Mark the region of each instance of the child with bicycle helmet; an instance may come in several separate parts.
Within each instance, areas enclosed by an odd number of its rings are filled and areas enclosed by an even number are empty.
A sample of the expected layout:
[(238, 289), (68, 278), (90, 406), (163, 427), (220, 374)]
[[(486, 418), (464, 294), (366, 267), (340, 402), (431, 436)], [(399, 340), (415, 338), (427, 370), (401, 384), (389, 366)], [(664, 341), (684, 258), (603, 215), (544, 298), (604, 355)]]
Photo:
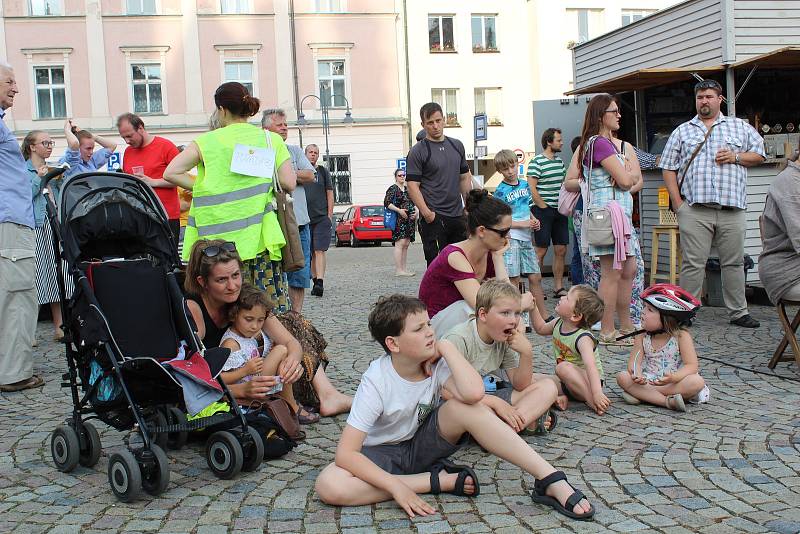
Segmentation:
[(687, 329), (701, 303), (696, 298), (680, 287), (672, 284), (656, 284), (643, 291), (641, 297), (644, 302), (642, 321), (644, 332), (636, 336), (626, 370), (617, 374), (617, 382), (623, 390), (622, 396), (629, 405), (644, 402), (682, 412), (686, 411), (685, 401), (704, 402), (708, 399), (708, 389), (699, 373), (698, 359), (691, 336)]

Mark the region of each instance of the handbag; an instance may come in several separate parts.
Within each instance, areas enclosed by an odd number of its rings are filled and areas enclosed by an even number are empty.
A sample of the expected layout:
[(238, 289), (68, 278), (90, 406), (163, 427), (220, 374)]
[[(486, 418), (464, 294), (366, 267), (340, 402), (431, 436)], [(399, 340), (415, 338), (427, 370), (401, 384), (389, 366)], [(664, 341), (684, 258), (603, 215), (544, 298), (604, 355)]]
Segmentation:
[[(292, 203), (292, 196), (283, 190), (276, 170), (273, 177), (273, 183), (275, 198), (277, 219), (286, 242), (281, 251), (282, 256), (281, 263), (283, 272), (293, 272), (302, 269), (305, 265), (305, 259), (300, 239), (299, 230)], [(266, 135), (268, 146), (272, 148), (271, 139), (267, 130)]]
[(384, 227), (393, 231), (396, 229), (397, 219), (397, 213), (387, 208), (384, 208)]
[[(589, 142), (589, 168), (587, 190), (587, 217), (586, 228), (587, 238), (589, 245), (598, 247), (615, 245), (615, 240), (612, 227), (612, 220), (610, 210), (605, 206), (591, 207), (591, 202), (590, 198), (592, 181), (593, 159), (593, 152), (594, 146), (597, 136), (593, 136)], [(613, 198), (615, 198), (615, 189), (612, 189)]]
[(306, 436), (305, 432), (300, 429), (300, 425), (296, 414), (286, 400), (278, 396), (269, 396), (262, 406), (272, 418), (286, 433), (292, 440), (303, 440)]
[(562, 182), (559, 192), (557, 209), (559, 213), (565, 216), (572, 216), (581, 194), (580, 191), (575, 192), (569, 191), (565, 188), (565, 182)]

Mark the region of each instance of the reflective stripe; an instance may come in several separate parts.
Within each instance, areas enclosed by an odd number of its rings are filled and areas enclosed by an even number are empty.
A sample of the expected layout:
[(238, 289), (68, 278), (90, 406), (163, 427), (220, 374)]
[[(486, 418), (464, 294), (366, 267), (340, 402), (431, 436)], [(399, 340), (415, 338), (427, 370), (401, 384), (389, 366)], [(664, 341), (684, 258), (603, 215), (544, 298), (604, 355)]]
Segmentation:
[(269, 193), (271, 186), (271, 178), (265, 183), (231, 192), (199, 197), (194, 197), (193, 201), (195, 207), (205, 207), (214, 206), (234, 201), (242, 200), (260, 194), (265, 194)]
[(204, 236), (220, 234), (244, 229), (250, 226), (261, 223), (264, 216), (276, 209), (270, 202), (266, 207), (263, 213), (255, 215), (242, 219), (197, 227), (195, 218), (190, 215), (187, 220), (187, 227), (197, 228), (199, 236)]

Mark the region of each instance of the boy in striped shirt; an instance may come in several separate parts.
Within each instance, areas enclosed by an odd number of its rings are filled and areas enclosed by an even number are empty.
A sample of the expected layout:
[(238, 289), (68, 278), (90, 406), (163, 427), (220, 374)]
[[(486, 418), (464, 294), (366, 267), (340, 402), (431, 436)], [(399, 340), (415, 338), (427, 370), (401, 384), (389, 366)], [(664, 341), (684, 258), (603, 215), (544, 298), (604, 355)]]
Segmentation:
[(560, 128), (547, 128), (542, 137), (541, 142), (544, 152), (535, 156), (529, 163), (526, 172), (533, 202), (532, 211), (535, 218), (541, 222), (541, 227), (533, 233), (539, 265), (543, 266), (544, 258), (552, 241), (554, 248), (553, 268), (554, 284), (554, 296), (558, 298), (566, 294), (566, 290), (563, 286), (563, 276), (566, 250), (569, 240), (568, 218), (557, 211), (559, 190), (565, 178), (566, 170), (562, 161), (556, 154), (562, 150), (563, 142)]

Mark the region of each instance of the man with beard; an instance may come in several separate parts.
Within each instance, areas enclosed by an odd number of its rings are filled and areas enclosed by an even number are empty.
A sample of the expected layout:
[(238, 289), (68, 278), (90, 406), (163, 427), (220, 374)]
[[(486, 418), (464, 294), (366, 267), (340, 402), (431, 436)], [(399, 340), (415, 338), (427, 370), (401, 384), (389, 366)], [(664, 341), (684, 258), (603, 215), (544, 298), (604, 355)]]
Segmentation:
[(745, 121), (734, 117), (727, 117), (720, 113), (722, 86), (714, 80), (704, 80), (695, 85), (696, 116), (673, 131), (663, 151), (660, 163), (663, 170), (663, 177), (678, 219), (683, 257), (680, 278), (680, 285), (699, 298), (702, 288), (706, 264), (712, 246), (716, 249), (720, 260), (724, 300), (732, 325), (748, 328), (756, 328), (761, 325), (749, 315), (745, 294), (745, 282), (743, 266), (743, 251), (746, 226), (746, 203), (747, 167), (758, 165), (765, 159), (763, 140), (754, 128)]

